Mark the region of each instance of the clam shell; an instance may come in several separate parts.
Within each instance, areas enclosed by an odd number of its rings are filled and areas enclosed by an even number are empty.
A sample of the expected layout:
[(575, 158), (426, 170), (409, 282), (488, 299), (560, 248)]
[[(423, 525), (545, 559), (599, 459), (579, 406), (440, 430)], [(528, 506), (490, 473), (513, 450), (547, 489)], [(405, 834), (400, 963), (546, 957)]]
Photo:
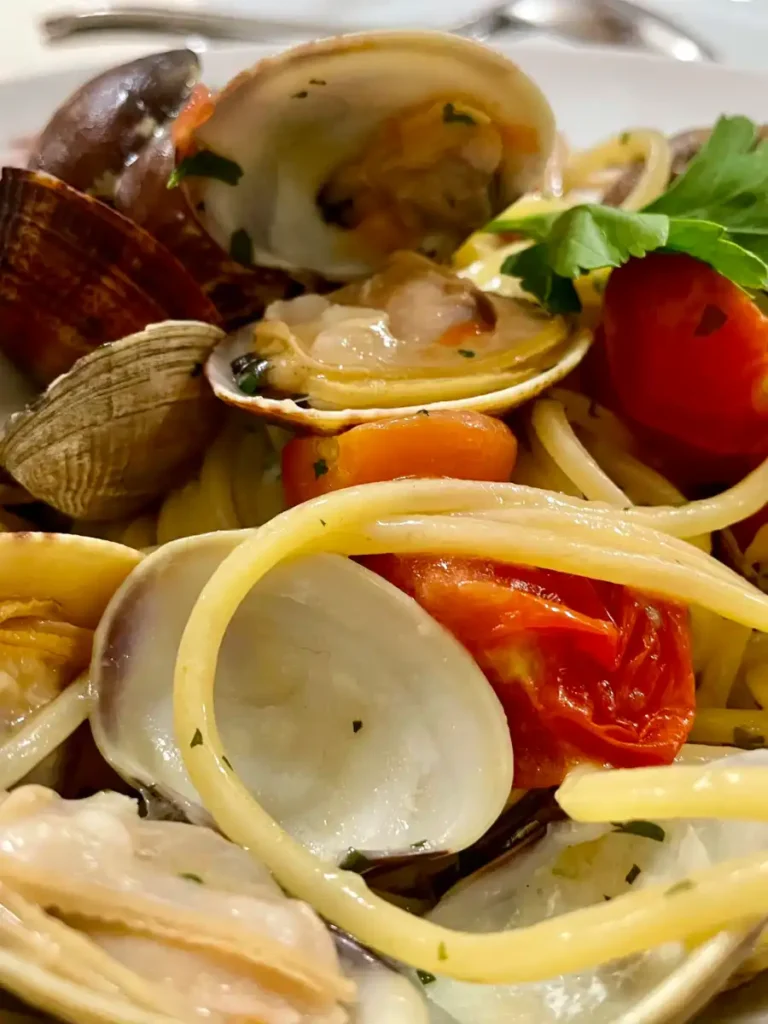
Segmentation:
[[(506, 719), (485, 677), (455, 639), (411, 600), (360, 565), (336, 555), (317, 554), (274, 568), (246, 597), (226, 633), (217, 672), (219, 726), (233, 769), (288, 831), (323, 859), (342, 861), (351, 849), (384, 855), (466, 848), (483, 834), (502, 812), (512, 782), (512, 754)], [(248, 531), (212, 533), (167, 544), (147, 557), (119, 590), (102, 619), (94, 643), (91, 677), (98, 703), (90, 719), (96, 743), (107, 760), (129, 782), (154, 785), (193, 821), (209, 821), (184, 765), (172, 722), (173, 677), (179, 642), (192, 607), (214, 570), (249, 535)]]
[(173, 318), (218, 322), (217, 311), (179, 261), (145, 231), (104, 204), (43, 173), (4, 168), (0, 182), (0, 256), (4, 270), (0, 278), (0, 347), (13, 363), (43, 387), (70, 368), (77, 359), (101, 345), (140, 331), (151, 323)]
[(59, 107), (36, 140), (28, 161), (31, 170), (48, 172), (80, 191), (101, 195), (111, 195), (117, 175), (133, 160), (163, 123), (177, 115), (199, 78), (200, 64), (198, 56), (190, 49), (177, 49), (136, 59), (109, 69), (85, 83)]
[(30, 493), (68, 515), (84, 519), (112, 519), (135, 512), (191, 472), (203, 450), (218, 430), (221, 411), (205, 381), (202, 366), (221, 332), (216, 326), (195, 322), (168, 321), (99, 348), (80, 359), (68, 373), (58, 378), (30, 408), (11, 417), (0, 440), (0, 462)]
[[(0, 533), (0, 602), (55, 602), (61, 621), (89, 630), (95, 628), (113, 593), (138, 563), (141, 557), (136, 551), (118, 544), (73, 535), (36, 533)], [(16, 728), (0, 736), (0, 788), (8, 788), (35, 771), (36, 777), (57, 783), (64, 762), (63, 743), (87, 717), (91, 707), (87, 692), (87, 676), (70, 683), (56, 698), (38, 708)]]
[(589, 332), (577, 331), (559, 352), (555, 364), (529, 379), (509, 387), (462, 399), (404, 407), (388, 407), (330, 410), (303, 407), (290, 398), (280, 399), (244, 395), (237, 386), (231, 369), (231, 360), (251, 350), (249, 339), (243, 333), (226, 338), (215, 348), (206, 365), (206, 374), (216, 396), (226, 403), (258, 416), (312, 433), (330, 435), (358, 424), (406, 416), (425, 408), (429, 410), (466, 410), (500, 415), (529, 401), (560, 381), (578, 366), (591, 344), (592, 337)]
[(255, 319), (271, 301), (300, 293), (304, 286), (314, 287), (318, 282), (309, 275), (301, 275), (301, 282), (283, 271), (264, 267), (247, 267), (237, 262), (205, 231), (194, 212), (185, 189), (167, 189), (167, 182), (175, 166), (176, 154), (169, 127), (153, 137), (135, 161), (125, 169), (117, 183), (114, 198), (117, 209), (149, 232), (173, 253), (195, 279), (216, 308), (227, 328)]
[[(546, 99), (532, 80), (503, 55), (468, 39), (440, 32), (369, 32), (321, 40), (290, 49), (239, 74), (216, 98), (213, 112), (192, 134), (198, 146), (237, 163), (243, 173), (235, 186), (210, 178), (186, 178), (183, 184), (207, 230), (226, 248), (236, 232), (246, 230), (252, 243), (253, 263), (295, 271), (309, 270), (335, 281), (346, 281), (374, 270), (380, 263), (378, 256), (349, 245), (351, 232), (323, 218), (317, 199), (339, 168), (360, 156), (383, 125), (399, 127), (403, 112), (445, 103), (442, 121), (457, 120), (450, 101), (463, 102), (498, 126), (498, 163), (486, 202), (477, 203), (469, 216), (478, 222), (454, 227), (468, 235), (539, 182), (555, 141), (554, 118)], [(451, 155), (463, 172), (479, 170), (489, 158), (482, 138), (483, 156)], [(416, 248), (405, 241), (382, 244), (382, 260), (395, 248)], [(434, 197), (439, 178), (430, 183), (420, 180), (421, 191)], [(429, 224), (447, 224), (450, 215), (433, 211)], [(409, 167), (421, 171), (427, 158), (421, 152)], [(396, 151), (392, 175), (401, 171)], [(472, 197), (472, 186), (456, 194)], [(404, 187), (412, 191), (415, 183), (409, 178)], [(427, 228), (420, 241), (427, 245)]]

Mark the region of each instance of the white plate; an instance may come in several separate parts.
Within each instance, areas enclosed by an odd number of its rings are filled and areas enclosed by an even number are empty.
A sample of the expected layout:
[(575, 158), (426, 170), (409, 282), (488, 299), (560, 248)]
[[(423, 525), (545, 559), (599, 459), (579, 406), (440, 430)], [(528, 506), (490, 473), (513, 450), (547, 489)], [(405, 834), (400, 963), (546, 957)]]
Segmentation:
[[(644, 56), (602, 51), (561, 49), (521, 43), (500, 47), (538, 82), (554, 107), (558, 121), (574, 145), (586, 145), (612, 133), (631, 127), (654, 126), (667, 132), (710, 123), (721, 113), (744, 114), (760, 122), (768, 120), (768, 76), (717, 65), (675, 63)], [(12, 141), (35, 134), (62, 100), (94, 72), (80, 70), (0, 83), (0, 162), (14, 162)], [(763, 996), (759, 1008), (747, 991), (726, 995), (700, 1020), (700, 1024), (766, 1024), (768, 1020), (768, 976), (756, 985)], [(205, 81), (222, 86), (230, 77), (273, 49), (246, 46), (205, 54)]]
[[(658, 126), (665, 132), (708, 123), (721, 113), (743, 113), (759, 121), (768, 120), (768, 78), (758, 73), (716, 65), (686, 64), (639, 55), (518, 43), (502, 47), (541, 85), (554, 107), (559, 123), (573, 144), (585, 145), (615, 131), (637, 126)], [(46, 121), (61, 100), (95, 72), (74, 70), (0, 83), (0, 162), (14, 164), (14, 141), (33, 135)], [(205, 53), (205, 81), (218, 86), (274, 48), (244, 47)]]

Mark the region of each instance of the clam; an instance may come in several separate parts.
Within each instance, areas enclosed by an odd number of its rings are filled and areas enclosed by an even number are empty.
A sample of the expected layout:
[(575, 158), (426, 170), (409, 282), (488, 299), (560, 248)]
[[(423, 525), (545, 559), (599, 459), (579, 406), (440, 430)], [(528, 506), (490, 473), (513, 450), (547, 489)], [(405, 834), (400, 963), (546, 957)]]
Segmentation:
[[(303, 557), (271, 571), (245, 599), (224, 639), (217, 676), (219, 725), (232, 768), (277, 820), (319, 857), (357, 864), (361, 850), (374, 857), (464, 849), (486, 832), (502, 811), (512, 786), (512, 752), (504, 713), (489, 684), (465, 650), (411, 599), (359, 564), (334, 554)], [(174, 735), (172, 716), (173, 673), (181, 634), (199, 593), (221, 561), (249, 535), (248, 531), (215, 533), (170, 543), (148, 556), (118, 591), (101, 621), (94, 647), (91, 676), (97, 701), (90, 723), (103, 756), (128, 782), (153, 784), (194, 821), (208, 821), (186, 771)]]
[(27, 163), (30, 169), (49, 173), (82, 192), (112, 198), (118, 176), (124, 168), (134, 162), (142, 150), (167, 121), (175, 117), (187, 101), (199, 77), (199, 57), (190, 49), (180, 49), (142, 57), (109, 69), (84, 84), (59, 107), (35, 141)]
[(98, 200), (82, 194), (46, 174), (5, 168), (0, 181), (0, 253), (4, 270), (0, 278), (0, 348), (19, 369), (42, 387), (70, 369), (77, 359), (105, 343), (143, 330), (148, 324), (175, 318), (218, 323), (217, 311), (182, 264), (146, 232)]
[(224, 248), (236, 248), (246, 262), (292, 270), (311, 270), (330, 280), (346, 281), (377, 270), (392, 251), (409, 248), (445, 260), (468, 234), (482, 225), (539, 182), (555, 141), (553, 114), (539, 89), (506, 57), (469, 40), (437, 32), (386, 32), (344, 36), (303, 45), (260, 63), (237, 77), (219, 94), (191, 137), (197, 150), (176, 168), (205, 228)]
[(190, 473), (219, 427), (221, 410), (203, 377), (203, 365), (214, 343), (222, 336), (216, 326), (190, 321), (167, 321), (110, 344), (103, 345), (77, 361), (72, 370), (55, 380), (31, 407), (10, 417), (0, 438), (0, 463), (35, 497), (74, 518), (102, 520), (128, 515), (138, 510)]
[[(38, 533), (0, 533), (0, 674), (0, 789), (16, 783), (51, 755), (86, 718), (88, 713), (87, 670), (90, 661), (93, 631), (112, 594), (138, 562), (140, 556), (128, 547), (84, 537)], [(57, 772), (58, 758), (47, 764), (48, 774)]]
[(426, 1013), (419, 992), (402, 993), (404, 978), (359, 960), (347, 974), (343, 969), (331, 935), (309, 906), (284, 895), (259, 862), (209, 829), (180, 823), (140, 819), (134, 800), (108, 791), (80, 801), (66, 801), (43, 787), (27, 786), (1, 798), (0, 812), (0, 984), (26, 1002), (73, 1024), (169, 1024), (204, 1019), (220, 1024), (257, 1020), (263, 1024), (392, 1024), (426, 1024)]
[(488, 294), (451, 271), (412, 251), (393, 254), (378, 273), (326, 295), (307, 295), (269, 305), (262, 321), (233, 333), (215, 349), (205, 369), (215, 394), (227, 403), (253, 413), (321, 433), (333, 433), (357, 423), (405, 415), (423, 409), (467, 409), (498, 414), (531, 399), (569, 373), (585, 354), (591, 338), (560, 316), (551, 316), (525, 297)]
[[(697, 819), (658, 822), (630, 822), (611, 827), (563, 822), (550, 824), (545, 838), (521, 854), (506, 855), (455, 885), (427, 916), (442, 925), (468, 931), (492, 931), (516, 928), (615, 897), (636, 888), (661, 884), (679, 885), (690, 872), (747, 852), (768, 848), (768, 826), (761, 823)], [(676, 1024), (688, 1020), (725, 985), (734, 970), (747, 959), (761, 931), (763, 924), (703, 938), (699, 945), (668, 944), (582, 972), (556, 977), (544, 982), (510, 986), (471, 985), (440, 976), (426, 986), (427, 998), (461, 1024), (517, 1024), (534, 1020), (539, 1024), (581, 1017), (593, 1024)], [(698, 747), (690, 757), (697, 760), (723, 757), (723, 749)], [(765, 758), (764, 751), (730, 759)]]

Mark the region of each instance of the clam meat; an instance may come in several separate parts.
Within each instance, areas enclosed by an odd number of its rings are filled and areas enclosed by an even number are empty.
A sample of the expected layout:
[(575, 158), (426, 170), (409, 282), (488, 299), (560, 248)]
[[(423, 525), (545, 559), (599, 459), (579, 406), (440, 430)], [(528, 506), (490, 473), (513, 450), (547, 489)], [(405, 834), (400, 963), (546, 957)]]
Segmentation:
[[(204, 1020), (219, 1024), (346, 1024), (427, 1024), (422, 997), (399, 975), (359, 961), (346, 975), (332, 937), (310, 906), (285, 896), (262, 866), (247, 853), (211, 830), (186, 824), (139, 818), (134, 800), (108, 791), (80, 801), (66, 801), (44, 787), (26, 786), (0, 796), (0, 983), (24, 1001), (73, 1024), (164, 1024)], [(398, 1017), (386, 1012), (387, 1003), (399, 1009)]]

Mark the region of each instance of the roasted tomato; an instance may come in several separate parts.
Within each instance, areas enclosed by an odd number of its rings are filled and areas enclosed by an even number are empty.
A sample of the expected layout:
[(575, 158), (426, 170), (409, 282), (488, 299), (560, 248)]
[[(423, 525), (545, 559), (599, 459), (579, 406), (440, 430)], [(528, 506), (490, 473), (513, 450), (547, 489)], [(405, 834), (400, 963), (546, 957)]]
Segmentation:
[(282, 455), (282, 478), (287, 502), (292, 505), (340, 488), (403, 477), (445, 477), (489, 481), (506, 481), (510, 479), (517, 455), (517, 441), (511, 430), (500, 420), (475, 412), (429, 412), (425, 410), (412, 416), (358, 426), (336, 437), (326, 438), (310, 437), (293, 439), (284, 447)]
[(188, 101), (173, 123), (171, 131), (173, 142), (180, 157), (184, 157), (190, 151), (193, 132), (212, 116), (215, 106), (211, 90), (203, 84), (197, 84), (194, 89)]
[(515, 757), (514, 785), (523, 788), (547, 787), (560, 783), (571, 765), (587, 761), (624, 768), (672, 762), (694, 723), (695, 693), (686, 610), (621, 586), (547, 570), (500, 564), (482, 560), (385, 555), (366, 558), (365, 563), (410, 595), (464, 644), (490, 680), (507, 714)]
[(630, 261), (611, 275), (605, 294), (603, 329), (607, 389), (597, 396), (640, 428), (640, 437), (660, 454), (659, 458), (696, 482), (723, 483), (737, 478), (768, 455), (768, 319), (746, 293), (705, 264), (685, 255), (655, 254)]
[[(515, 785), (524, 788), (558, 785), (571, 765), (586, 761), (623, 767), (669, 763), (685, 741), (692, 724), (695, 700), (686, 610), (615, 585), (561, 573), (470, 559), (381, 555), (362, 561), (413, 597), (465, 645), (486, 674), (506, 710), (515, 752)], [(340, 487), (405, 476), (442, 476), (507, 481), (515, 458), (514, 438), (503, 424), (475, 414), (434, 414), (357, 427), (334, 439), (308, 438), (293, 441), (284, 449), (283, 477), (288, 499), (292, 504)]]

